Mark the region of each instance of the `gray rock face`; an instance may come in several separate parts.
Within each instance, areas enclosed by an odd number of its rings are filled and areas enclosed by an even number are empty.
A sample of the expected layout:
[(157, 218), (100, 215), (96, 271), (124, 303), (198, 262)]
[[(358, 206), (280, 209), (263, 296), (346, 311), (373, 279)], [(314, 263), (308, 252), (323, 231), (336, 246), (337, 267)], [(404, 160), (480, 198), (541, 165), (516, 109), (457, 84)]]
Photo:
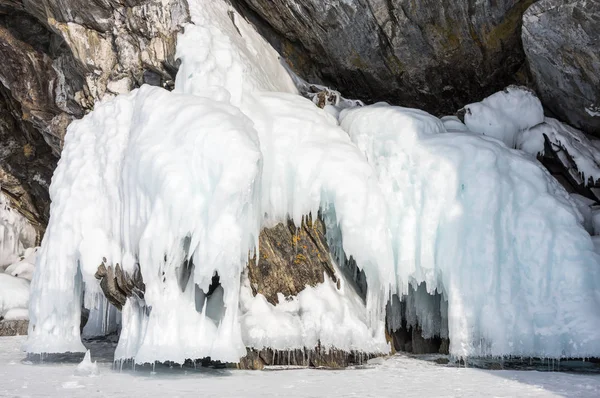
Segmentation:
[(561, 0), (541, 0), (530, 7), (524, 15), (522, 37), (525, 52), (537, 86), (537, 90), (544, 104), (561, 119), (586, 132), (600, 136), (600, 2), (588, 0), (565, 1)]
[(56, 166), (57, 160), (39, 132), (34, 127), (32, 123), (22, 118), (22, 108), (7, 89), (0, 85), (0, 188), (5, 196), (9, 198), (11, 205), (27, 218), (40, 231), (44, 229), (48, 221), (48, 216), (50, 202), (48, 190), (53, 171)]
[(262, 29), (264, 34), (284, 56), (294, 70), (304, 77), (318, 78), (350, 97), (368, 101), (385, 100), (407, 106), (419, 107), (435, 114), (450, 113), (476, 98), (482, 98), (515, 81), (515, 75), (524, 64), (524, 56), (520, 42), (520, 27), (522, 14), (534, 0), (500, 0), (479, 2), (463, 0), (348, 0), (344, 1), (304, 0), (236, 0), (239, 7)]
[(128, 91), (144, 83), (168, 87), (174, 78), (178, 66), (175, 60), (176, 36), (189, 17), (186, 0), (0, 0), (0, 96), (0, 186), (11, 200), (11, 204), (43, 229), (48, 220), (48, 185), (62, 147), (67, 125), (92, 109), (94, 101)]

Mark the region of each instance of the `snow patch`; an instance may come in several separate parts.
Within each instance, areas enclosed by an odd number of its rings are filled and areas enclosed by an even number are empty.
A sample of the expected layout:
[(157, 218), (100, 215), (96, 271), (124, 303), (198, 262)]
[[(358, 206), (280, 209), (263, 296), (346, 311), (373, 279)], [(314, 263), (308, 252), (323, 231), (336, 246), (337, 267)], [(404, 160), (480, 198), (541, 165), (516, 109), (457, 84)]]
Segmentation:
[(552, 118), (545, 118), (543, 123), (522, 132), (519, 136), (515, 147), (533, 155), (544, 154), (544, 135), (554, 145), (565, 150), (574, 162), (578, 170), (583, 176), (583, 181), (588, 185), (590, 178), (594, 183), (600, 179), (600, 150), (588, 139), (584, 133), (561, 122)]
[(243, 285), (240, 304), (242, 313), (241, 320), (243, 339), (246, 346), (259, 349), (268, 348), (279, 350), (292, 350), (297, 348), (321, 346), (343, 350), (349, 352), (353, 350), (370, 353), (388, 353), (390, 349), (383, 334), (385, 330), (379, 329), (375, 335), (368, 327), (368, 313), (363, 300), (340, 272), (336, 268), (336, 273), (340, 284), (339, 288), (328, 276), (324, 274), (324, 282), (314, 287), (308, 286), (295, 297), (286, 298), (280, 293), (278, 297), (278, 305), (272, 306), (261, 293), (253, 297), (248, 281)]
[(15, 277), (5, 273), (0, 273), (0, 318), (5, 317), (10, 310), (17, 309), (25, 309), (28, 307), (29, 299), (29, 282), (24, 279)]

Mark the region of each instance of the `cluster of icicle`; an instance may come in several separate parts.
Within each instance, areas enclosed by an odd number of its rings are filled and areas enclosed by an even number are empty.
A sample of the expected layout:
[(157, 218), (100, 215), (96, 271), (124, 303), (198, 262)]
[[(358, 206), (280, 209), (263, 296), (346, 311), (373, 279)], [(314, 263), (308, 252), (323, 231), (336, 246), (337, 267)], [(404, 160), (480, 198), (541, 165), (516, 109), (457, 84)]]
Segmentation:
[[(428, 290), (411, 305), (411, 319), (421, 325), (425, 336), (449, 334), (452, 355), (596, 356), (600, 354), (599, 275), (599, 260), (566, 192), (528, 156), (509, 149), (496, 140), (467, 133), (448, 134), (444, 122), (424, 112), (381, 104), (326, 112), (300, 96), (274, 50), (223, 1), (196, 0), (189, 2), (193, 21), (179, 38), (177, 52), (181, 64), (173, 92), (147, 86), (97, 105), (94, 111), (69, 127), (62, 156), (53, 179), (51, 219), (40, 250), (32, 288), (29, 338), (24, 348), (30, 352), (84, 352), (79, 329), (81, 307), (98, 308), (100, 289), (94, 275), (103, 258), (131, 273), (140, 266), (146, 288), (144, 300), (128, 300), (120, 316), (109, 317), (121, 327), (116, 359), (132, 358), (137, 363), (205, 358), (236, 363), (246, 352), (245, 346), (297, 349), (319, 342), (347, 351), (386, 352), (384, 309), (391, 294), (406, 295), (410, 287), (425, 282)], [(260, 230), (291, 218), (299, 226), (303, 216), (320, 212), (326, 220), (329, 240), (338, 260), (352, 256), (365, 275), (368, 285), (365, 304), (349, 289), (340, 291), (328, 283), (303, 291), (297, 299), (273, 306), (250, 294), (244, 271), (249, 255), (256, 251)], [(432, 306), (426, 296), (436, 290), (447, 303), (446, 324), (426, 321)], [(218, 297), (205, 295), (216, 272), (222, 287)], [(182, 264), (194, 263), (190, 278), (181, 282)]]

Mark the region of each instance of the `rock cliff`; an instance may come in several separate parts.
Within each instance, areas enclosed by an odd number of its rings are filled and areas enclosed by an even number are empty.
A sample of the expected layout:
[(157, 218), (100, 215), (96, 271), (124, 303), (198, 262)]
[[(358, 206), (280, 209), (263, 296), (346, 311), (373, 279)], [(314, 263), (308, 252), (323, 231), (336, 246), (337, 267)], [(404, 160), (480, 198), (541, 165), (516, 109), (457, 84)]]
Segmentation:
[(600, 2), (584, 0), (569, 1), (551, 0), (542, 0), (530, 7), (524, 15), (522, 38), (528, 62), (535, 80), (537, 91), (546, 107), (564, 121), (588, 133), (600, 136)]

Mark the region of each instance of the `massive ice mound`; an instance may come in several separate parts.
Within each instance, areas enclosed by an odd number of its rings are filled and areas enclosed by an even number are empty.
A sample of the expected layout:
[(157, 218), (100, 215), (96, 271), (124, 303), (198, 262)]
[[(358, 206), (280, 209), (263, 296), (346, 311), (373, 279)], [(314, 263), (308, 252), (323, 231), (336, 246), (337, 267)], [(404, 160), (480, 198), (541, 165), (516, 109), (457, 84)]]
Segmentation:
[[(448, 323), (451, 353), (464, 356), (479, 355), (567, 356), (576, 357), (598, 355), (600, 351), (600, 314), (597, 310), (600, 300), (600, 263), (589, 236), (579, 223), (578, 213), (567, 194), (547, 172), (525, 155), (510, 149), (493, 139), (461, 133), (447, 134), (441, 121), (421, 111), (384, 105), (376, 105), (342, 111), (341, 124), (377, 171), (380, 185), (387, 199), (388, 221), (396, 263), (396, 281), (400, 294), (407, 294), (409, 283), (415, 288), (424, 281), (430, 294), (437, 289), (448, 302)], [(423, 330), (426, 335), (443, 334), (438, 330)], [(429, 323), (418, 320), (425, 329)]]
[[(418, 294), (411, 303), (411, 322), (418, 322), (427, 334), (448, 334), (453, 355), (484, 355), (587, 356), (600, 354), (598, 302), (599, 260), (566, 192), (536, 163), (492, 138), (461, 133), (447, 134), (443, 122), (422, 111), (379, 105), (342, 110), (339, 120), (300, 96), (273, 49), (223, 1), (189, 1), (193, 20), (179, 40), (177, 52), (182, 62), (173, 92), (147, 86), (97, 105), (92, 113), (69, 126), (63, 153), (51, 184), (51, 219), (38, 256), (32, 287), (29, 337), (25, 347), (28, 352), (85, 352), (80, 335), (81, 305), (92, 310), (85, 336), (116, 328), (100, 321), (102, 311), (110, 315), (111, 323), (121, 322), (116, 359), (134, 358), (136, 363), (204, 358), (235, 362), (246, 353), (245, 346), (269, 346), (280, 349), (309, 348), (317, 342), (341, 349), (386, 352), (384, 308), (392, 294), (408, 294), (410, 283)], [(366, 302), (344, 287), (328, 282), (301, 292), (296, 299), (273, 306), (249, 292), (244, 270), (249, 256), (256, 252), (260, 229), (292, 218), (298, 226), (305, 215), (323, 216), (332, 253), (340, 268), (351, 256), (367, 277)], [(108, 309), (94, 274), (100, 264), (112, 265), (130, 274), (141, 271), (146, 292), (126, 301), (120, 318)], [(448, 327), (425, 319), (431, 305), (427, 295), (436, 289), (447, 302)], [(221, 286), (210, 296), (206, 293), (217, 274)], [(525, 125), (515, 120), (510, 131), (521, 131)], [(454, 131), (463, 129), (456, 120), (451, 120)]]
[[(130, 322), (124, 322), (121, 343), (126, 352), (134, 349), (141, 360), (166, 360), (149, 348), (166, 336), (177, 336), (169, 350), (177, 358), (212, 356), (215, 350), (226, 360), (237, 359), (244, 349), (236, 324), (240, 274), (258, 235), (258, 213), (253, 206), (261, 165), (261, 156), (256, 135), (248, 119), (232, 106), (199, 97), (170, 93), (162, 89), (145, 86), (127, 96), (97, 106), (93, 113), (70, 127), (67, 141), (52, 183), (52, 217), (40, 253), (39, 270), (33, 279), (32, 322), (29, 351), (43, 352), (53, 347), (68, 351), (80, 351), (79, 324), (81, 282), (85, 284), (86, 300), (90, 303), (99, 288), (94, 274), (103, 258), (110, 264), (119, 264), (127, 272), (132, 272), (140, 263), (146, 285), (145, 302), (151, 308), (143, 342), (128, 335)], [(206, 291), (214, 272), (221, 275), (226, 311), (218, 328), (208, 323), (181, 291), (176, 274), (184, 262), (191, 259), (195, 265), (192, 281)], [(124, 308), (124, 317), (134, 317), (130, 308)], [(216, 336), (230, 336), (220, 345)], [(194, 288), (185, 291), (193, 295)]]
[[(188, 26), (177, 47), (182, 63), (173, 93), (145, 86), (127, 95), (96, 105), (94, 112), (69, 127), (64, 150), (51, 187), (52, 217), (39, 254), (38, 269), (33, 280), (30, 333), (26, 348), (30, 352), (84, 351), (80, 338), (81, 293), (85, 292), (83, 304), (91, 310), (95, 324), (99, 313), (106, 310), (95, 275), (100, 263), (115, 266), (130, 274), (140, 270), (146, 287), (144, 297), (128, 301), (123, 308), (117, 358), (134, 358), (136, 362), (169, 361), (183, 362), (187, 358), (210, 358), (223, 361), (237, 361), (246, 351), (241, 336), (238, 314), (241, 275), (250, 254), (255, 250), (260, 228), (293, 218), (299, 226), (302, 217), (323, 211), (326, 217), (345, 237), (334, 242), (363, 264), (374, 286), (368, 293), (368, 307), (362, 306), (361, 321), (370, 338), (363, 346), (386, 348), (382, 315), (393, 269), (382, 202), (373, 170), (330, 115), (298, 95), (283, 67), (272, 59), (277, 55), (251, 32), (245, 35), (244, 20), (236, 26), (221, 3), (203, 2), (203, 7), (192, 4), (195, 25)], [(220, 297), (204, 298), (214, 275), (219, 275)], [(317, 333), (301, 345), (313, 344), (313, 340), (332, 341), (332, 337)], [(345, 346), (361, 349), (361, 342), (355, 339)], [(108, 325), (101, 325), (85, 332), (93, 334)], [(293, 93), (262, 93), (266, 90), (289, 91)], [(247, 313), (244, 321), (253, 322)]]

